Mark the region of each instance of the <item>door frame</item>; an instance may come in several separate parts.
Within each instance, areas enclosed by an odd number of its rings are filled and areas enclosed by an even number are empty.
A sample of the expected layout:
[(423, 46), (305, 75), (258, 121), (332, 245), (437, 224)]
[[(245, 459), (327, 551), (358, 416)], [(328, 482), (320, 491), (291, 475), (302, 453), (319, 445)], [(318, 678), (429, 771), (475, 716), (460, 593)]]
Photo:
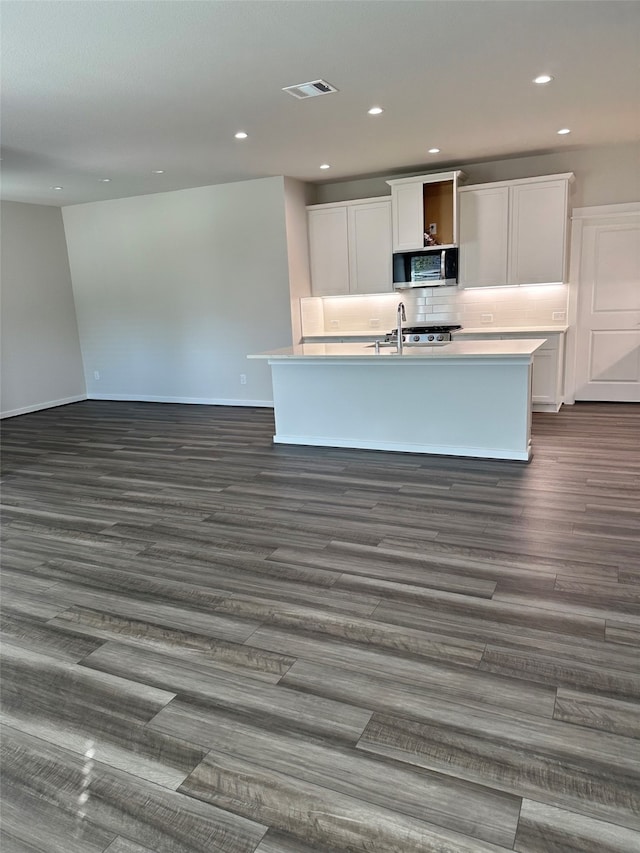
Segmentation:
[(594, 219), (616, 218), (640, 214), (640, 202), (624, 203), (577, 208), (573, 209), (571, 217), (572, 222), (571, 231), (569, 280), (568, 285), (568, 328), (566, 340), (566, 359), (564, 404), (571, 405), (575, 403), (576, 385), (577, 333), (579, 289), (584, 226)]

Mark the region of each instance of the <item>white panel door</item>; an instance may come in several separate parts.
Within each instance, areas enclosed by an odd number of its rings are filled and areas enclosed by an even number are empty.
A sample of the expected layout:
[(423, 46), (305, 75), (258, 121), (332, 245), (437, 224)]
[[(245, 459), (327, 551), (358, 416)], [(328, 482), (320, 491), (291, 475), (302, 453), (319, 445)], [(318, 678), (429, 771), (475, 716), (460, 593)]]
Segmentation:
[(564, 180), (536, 183), (525, 183), (512, 186), (511, 192), (510, 267), (507, 278), (511, 284), (527, 284), (561, 282), (565, 281), (565, 248), (568, 213), (568, 182)]
[(618, 402), (640, 402), (640, 214), (622, 217), (589, 219), (583, 224), (578, 287), (578, 318), (576, 336), (576, 399)]
[(393, 235), (393, 251), (398, 252), (403, 251), (418, 250), (424, 248), (424, 230), (423, 187), (422, 182), (415, 182), (392, 187)]
[(308, 211), (308, 225), (311, 281), (313, 294), (317, 296), (328, 295), (345, 294), (349, 292), (349, 262), (347, 209), (344, 205), (335, 207)]
[(350, 262), (350, 292), (357, 293), (391, 292), (392, 288), (392, 242), (391, 199), (387, 201), (353, 205), (348, 208), (349, 254)]
[(459, 193), (459, 284), (465, 287), (506, 285), (507, 281), (507, 273), (509, 194), (509, 187), (498, 187), (464, 191)]

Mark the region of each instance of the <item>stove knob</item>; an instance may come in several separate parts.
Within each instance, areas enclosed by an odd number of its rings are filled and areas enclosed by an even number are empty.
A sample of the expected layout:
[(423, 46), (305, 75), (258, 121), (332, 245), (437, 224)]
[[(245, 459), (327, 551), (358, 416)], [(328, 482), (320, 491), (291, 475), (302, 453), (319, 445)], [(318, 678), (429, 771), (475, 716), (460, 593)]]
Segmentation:
[(419, 342), (420, 340), (420, 336), (418, 335), (414, 335), (413, 337), (413, 341), (415, 342)]
[(433, 341), (434, 340), (434, 336), (433, 334), (429, 334), (427, 337), (428, 342), (429, 341)]
[(402, 336), (402, 341), (405, 342), (407, 341), (407, 339), (405, 335)]
[(437, 341), (442, 341), (444, 340), (444, 336), (442, 334), (438, 334), (436, 338)]

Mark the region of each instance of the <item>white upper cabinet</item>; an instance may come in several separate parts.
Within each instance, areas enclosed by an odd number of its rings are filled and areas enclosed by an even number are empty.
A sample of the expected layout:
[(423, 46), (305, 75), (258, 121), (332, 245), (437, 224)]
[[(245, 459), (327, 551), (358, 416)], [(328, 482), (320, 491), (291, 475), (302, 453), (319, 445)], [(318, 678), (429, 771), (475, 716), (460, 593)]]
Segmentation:
[(383, 201), (351, 205), (347, 207), (350, 269), (350, 293), (360, 293), (384, 292), (392, 290), (391, 212), (391, 208), (389, 198)]
[(335, 295), (349, 292), (349, 258), (347, 212), (346, 205), (312, 210), (308, 210), (308, 228), (312, 292), (316, 295)]
[(393, 252), (399, 252), (420, 250), (425, 248), (425, 233), (430, 233), (438, 246), (457, 246), (457, 194), (458, 186), (465, 178), (464, 172), (458, 171), (448, 172), (407, 178), (388, 180), (392, 193)]
[(459, 281), (461, 285), (489, 286), (507, 282), (507, 246), (509, 227), (509, 188), (501, 186), (493, 189), (470, 190), (460, 193), (459, 203), (460, 223)]
[(511, 188), (510, 266), (509, 280), (515, 284), (563, 282), (565, 278), (565, 250), (568, 216), (568, 179), (551, 181), (516, 184)]
[(566, 270), (569, 183), (573, 180), (573, 173), (466, 187), (459, 190), (460, 232), (459, 284), (465, 287), (474, 287), (564, 282)]
[(399, 252), (424, 247), (423, 187), (423, 183), (411, 183), (392, 187), (393, 251)]
[(320, 296), (390, 292), (392, 288), (391, 203), (389, 197), (357, 200), (336, 204), (308, 206), (307, 211), (309, 239), (311, 286), (313, 295)]

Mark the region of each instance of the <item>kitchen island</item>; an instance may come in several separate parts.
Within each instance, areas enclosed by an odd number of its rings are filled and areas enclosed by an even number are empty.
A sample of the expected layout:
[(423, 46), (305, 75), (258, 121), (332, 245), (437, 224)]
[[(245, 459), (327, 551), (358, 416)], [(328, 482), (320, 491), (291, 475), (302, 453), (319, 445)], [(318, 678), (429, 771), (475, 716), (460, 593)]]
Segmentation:
[(401, 355), (392, 347), (383, 347), (378, 354), (372, 344), (306, 344), (249, 356), (249, 358), (266, 359), (271, 367), (276, 428), (274, 443), (354, 448), (528, 461), (531, 457), (531, 381), (533, 353), (545, 343), (544, 339), (457, 341), (435, 346), (405, 347)]

